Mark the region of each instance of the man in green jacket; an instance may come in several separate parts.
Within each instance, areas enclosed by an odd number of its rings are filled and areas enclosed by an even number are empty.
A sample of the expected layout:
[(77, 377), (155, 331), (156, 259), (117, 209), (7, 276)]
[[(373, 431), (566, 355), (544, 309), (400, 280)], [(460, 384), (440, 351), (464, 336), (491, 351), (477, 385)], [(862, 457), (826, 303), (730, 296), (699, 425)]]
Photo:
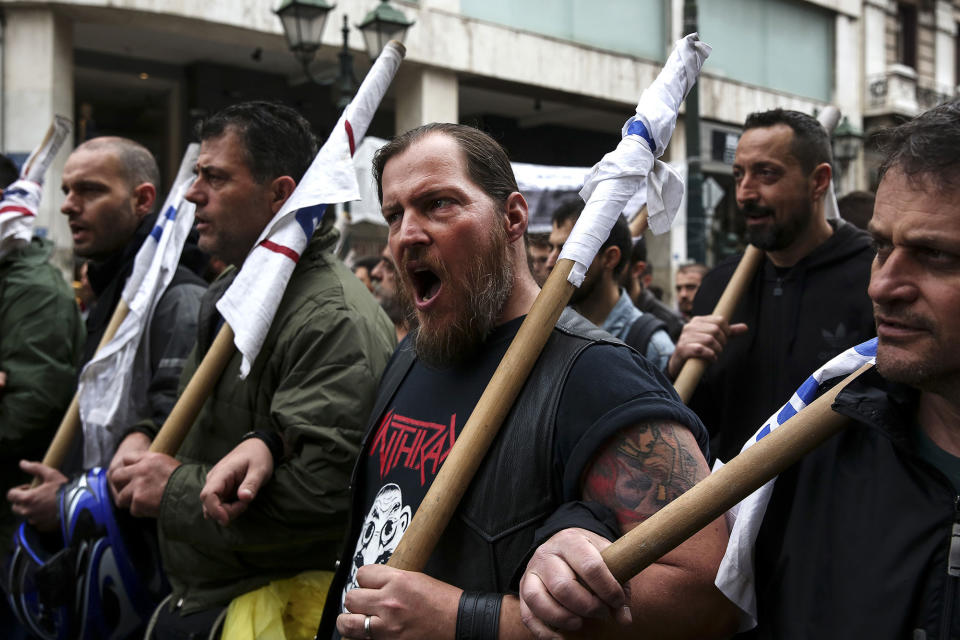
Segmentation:
[[(23, 457), (36, 458), (42, 454), (70, 401), (75, 382), (76, 368), (85, 335), (82, 321), (71, 291), (60, 272), (48, 262), (54, 245), (48, 241), (34, 238), (0, 255), (0, 485), (0, 495), (28, 478), (16, 465)], [(9, 541), (16, 521), (8, 503), (0, 499), (0, 540)], [(0, 155), (0, 186), (12, 184), (19, 176), (19, 171), (8, 157)]]
[[(17, 468), (19, 459), (36, 459), (42, 456), (71, 399), (75, 385), (76, 367), (86, 333), (76, 304), (64, 277), (48, 262), (52, 249), (51, 242), (35, 238), (0, 259), (0, 371), (4, 380), (0, 388), (0, 479), (3, 495), (9, 489), (26, 481), (27, 476)], [(15, 520), (7, 500), (2, 500), (0, 511), (0, 536), (5, 543), (10, 540)]]
[[(299, 260), (261, 350), (245, 380), (239, 379), (240, 353), (233, 355), (176, 458), (145, 451), (157, 425), (142, 424), (122, 442), (108, 475), (118, 504), (137, 516), (157, 517), (162, 557), (174, 593), (157, 613), (156, 638), (171, 638), (209, 631), (232, 597), (311, 568), (332, 570), (347, 520), (349, 477), (380, 375), (395, 346), (394, 327), (362, 283), (330, 253), (337, 236), (329, 224), (322, 224)], [(201, 152), (197, 163), (198, 179), (185, 197), (196, 203), (200, 247), (239, 268), (264, 228), (289, 197), (315, 155), (316, 145), (307, 122), (291, 108), (255, 101), (226, 108), (200, 125)], [(237, 445), (268, 450), (278, 467), (272, 479), (253, 500), (234, 504), (247, 513), (228, 527), (204, 518), (199, 495), (208, 471)], [(193, 374), (223, 322), (214, 306), (238, 273), (231, 268), (213, 284), (202, 302), (196, 347), (181, 377), (181, 385)]]

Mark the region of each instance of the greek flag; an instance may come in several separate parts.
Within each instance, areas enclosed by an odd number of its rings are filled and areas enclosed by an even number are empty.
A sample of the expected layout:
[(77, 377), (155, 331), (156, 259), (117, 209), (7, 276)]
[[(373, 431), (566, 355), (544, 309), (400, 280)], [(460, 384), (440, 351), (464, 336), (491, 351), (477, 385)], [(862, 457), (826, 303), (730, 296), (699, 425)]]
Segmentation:
[(55, 120), (50, 126), (41, 143), (30, 155), (24, 165), (19, 179), (10, 185), (6, 185), (0, 205), (0, 259), (15, 247), (30, 241), (41, 198), (43, 181), (46, 172), (70, 131), (70, 121), (62, 116), (55, 116)]
[[(757, 625), (756, 593), (754, 579), (754, 549), (758, 532), (773, 490), (774, 478), (748, 496), (728, 513), (728, 521), (734, 520), (727, 548), (715, 581), (717, 587), (742, 610), (741, 632)], [(742, 450), (746, 450), (792, 417), (818, 397), (822, 382), (847, 376), (866, 364), (875, 364), (877, 339), (875, 338), (849, 349), (832, 359), (810, 376), (781, 408), (747, 441)], [(718, 460), (715, 470), (723, 465)]]
[[(146, 399), (132, 397), (130, 392), (135, 377), (147, 375), (150, 370), (148, 349), (141, 347), (157, 305), (176, 271), (185, 241), (193, 225), (195, 205), (183, 199), (194, 179), (193, 170), (199, 151), (199, 145), (191, 144), (186, 151), (173, 186), (159, 214), (155, 225), (136, 255), (132, 272), (125, 284), (121, 299), (130, 308), (112, 340), (101, 348), (81, 372), (78, 389), (79, 407), (84, 437), (84, 468), (108, 465), (124, 430), (145, 414), (149, 407), (142, 406)], [(136, 386), (146, 388), (147, 380)]]
[(287, 284), (301, 255), (322, 219), (328, 204), (358, 200), (360, 196), (352, 159), (356, 146), (363, 138), (377, 108), (388, 88), (402, 59), (402, 48), (389, 44), (377, 59), (354, 98), (344, 111), (333, 130), (293, 193), (264, 229), (231, 286), (217, 303), (217, 309), (235, 333), (235, 345), (242, 355), (240, 378), (246, 378), (263, 344)]

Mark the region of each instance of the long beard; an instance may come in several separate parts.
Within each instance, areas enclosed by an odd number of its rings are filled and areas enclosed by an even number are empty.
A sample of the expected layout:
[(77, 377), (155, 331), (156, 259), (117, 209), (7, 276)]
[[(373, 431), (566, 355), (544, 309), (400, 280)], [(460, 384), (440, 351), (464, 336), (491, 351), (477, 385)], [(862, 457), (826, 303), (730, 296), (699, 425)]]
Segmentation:
[[(444, 282), (447, 294), (455, 296), (455, 314), (452, 322), (426, 314), (415, 314), (418, 326), (415, 332), (415, 348), (418, 358), (427, 365), (439, 368), (451, 366), (467, 361), (475, 355), (486, 338), (496, 326), (496, 322), (505, 303), (512, 293), (513, 281), (513, 266), (507, 255), (506, 232), (500, 225), (493, 225), (488, 246), (477, 251), (473, 261), (462, 278), (453, 279), (442, 264), (437, 265), (438, 274)], [(410, 286), (402, 278), (404, 288)], [(410, 295), (408, 290), (403, 295)]]

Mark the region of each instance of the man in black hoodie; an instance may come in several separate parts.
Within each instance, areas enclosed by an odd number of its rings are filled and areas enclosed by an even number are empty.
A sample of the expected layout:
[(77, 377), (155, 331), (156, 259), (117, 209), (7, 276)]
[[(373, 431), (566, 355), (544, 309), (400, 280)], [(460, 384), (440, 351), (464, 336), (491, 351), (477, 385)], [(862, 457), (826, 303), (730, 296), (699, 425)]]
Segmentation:
[[(76, 255), (89, 259), (88, 278), (97, 299), (86, 320), (87, 335), (78, 372), (93, 357), (120, 298), (138, 250), (154, 226), (160, 177), (156, 161), (146, 148), (132, 140), (116, 137), (100, 137), (82, 143), (68, 158), (62, 177), (62, 188), (65, 199), (60, 211), (68, 217)], [(145, 369), (135, 380), (131, 393), (135, 406), (143, 407), (148, 414), (137, 417), (163, 421), (175, 403), (180, 371), (193, 344), (201, 296), (206, 284), (181, 264), (159, 301), (139, 347), (146, 357), (135, 359)], [(58, 523), (56, 500), (58, 489), (71, 474), (82, 470), (82, 445), (77, 442), (62, 470), (53, 469), (38, 462), (21, 461), (22, 470), (43, 480), (36, 488), (18, 487), (7, 493), (14, 511), (40, 530), (54, 529)]]
[(693, 318), (684, 328), (667, 368), (674, 379), (688, 358), (702, 358), (711, 363), (689, 404), (698, 413), (710, 432), (712, 454), (725, 462), (737, 454), (745, 441), (812, 371), (842, 351), (876, 334), (867, 289), (872, 252), (868, 235), (852, 225), (826, 219), (823, 201), (831, 179), (831, 156), (829, 136), (815, 118), (796, 112), (777, 109), (748, 116), (736, 152), (733, 171), (737, 202), (745, 218), (748, 240), (766, 254), (729, 323), (711, 314), (739, 261), (739, 256), (723, 262), (705, 276), (694, 302)]

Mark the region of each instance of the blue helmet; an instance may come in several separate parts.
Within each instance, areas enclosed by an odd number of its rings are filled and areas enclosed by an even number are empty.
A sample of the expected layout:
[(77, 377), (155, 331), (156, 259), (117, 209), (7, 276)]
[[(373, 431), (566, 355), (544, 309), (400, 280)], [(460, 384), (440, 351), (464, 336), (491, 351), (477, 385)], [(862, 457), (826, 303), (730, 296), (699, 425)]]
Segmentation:
[(70, 563), (65, 549), (57, 550), (50, 540), (25, 523), (21, 523), (17, 528), (14, 535), (12, 555), (8, 557), (4, 570), (4, 585), (9, 606), (18, 619), (30, 632), (32, 636), (46, 640), (59, 640), (68, 638), (69, 622), (69, 608), (63, 594), (57, 592), (57, 585), (65, 584), (57, 576), (67, 578), (63, 570)]
[(59, 491), (59, 511), (63, 546), (59, 550), (44, 546), (41, 536), (26, 523), (19, 527), (7, 577), (9, 586), (8, 597), (14, 611), (23, 624), (40, 638), (54, 640), (71, 638), (111, 640), (130, 637), (144, 626), (157, 603), (168, 588), (159, 565), (154, 520), (133, 519), (126, 511), (114, 511), (104, 469), (94, 468), (65, 484)]

